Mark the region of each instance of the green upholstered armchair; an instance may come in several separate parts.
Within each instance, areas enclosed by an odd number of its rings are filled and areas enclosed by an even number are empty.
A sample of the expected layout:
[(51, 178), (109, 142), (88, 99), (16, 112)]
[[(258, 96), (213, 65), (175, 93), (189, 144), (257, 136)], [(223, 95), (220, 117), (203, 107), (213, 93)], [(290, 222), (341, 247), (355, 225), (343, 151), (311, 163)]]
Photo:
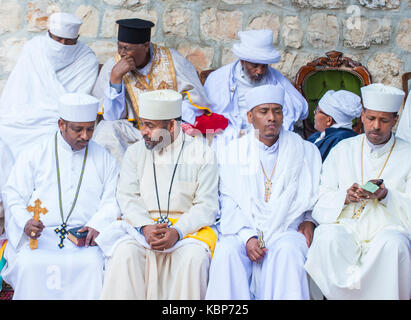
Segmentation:
[[(328, 90), (338, 90), (342, 89), (353, 92), (361, 96), (360, 88), (371, 83), (371, 76), (367, 69), (359, 63), (347, 57), (343, 57), (343, 53), (336, 51), (331, 51), (326, 53), (326, 57), (321, 57), (314, 60), (306, 65), (301, 67), (296, 75), (295, 86), (306, 99), (309, 106), (309, 116), (303, 121), (304, 129), (304, 137), (308, 138), (311, 134), (315, 132), (314, 125), (314, 110), (317, 106), (320, 99)], [(362, 126), (360, 118), (353, 120), (353, 129), (357, 132), (362, 132)]]

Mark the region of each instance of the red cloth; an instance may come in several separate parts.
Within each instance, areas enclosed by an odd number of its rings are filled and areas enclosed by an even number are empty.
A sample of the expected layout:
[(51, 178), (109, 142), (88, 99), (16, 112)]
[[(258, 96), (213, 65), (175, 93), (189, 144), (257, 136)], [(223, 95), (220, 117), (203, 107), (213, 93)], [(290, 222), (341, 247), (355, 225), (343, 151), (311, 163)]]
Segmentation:
[(184, 132), (191, 135), (195, 132), (201, 131), (200, 132), (206, 135), (207, 130), (216, 132), (224, 130), (228, 125), (228, 119), (221, 115), (216, 113), (212, 113), (211, 115), (206, 115), (204, 114), (196, 118), (195, 124), (191, 125), (187, 123), (184, 123), (181, 125)]

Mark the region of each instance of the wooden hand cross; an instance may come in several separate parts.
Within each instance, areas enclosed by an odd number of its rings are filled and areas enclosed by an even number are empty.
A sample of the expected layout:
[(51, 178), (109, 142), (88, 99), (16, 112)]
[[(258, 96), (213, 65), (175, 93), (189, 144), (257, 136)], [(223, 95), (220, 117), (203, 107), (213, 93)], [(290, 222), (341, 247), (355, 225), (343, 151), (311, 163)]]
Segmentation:
[[(39, 221), (40, 217), (40, 213), (45, 214), (49, 211), (45, 208), (41, 208), (41, 202), (38, 198), (34, 203), (35, 204), (34, 207), (30, 205), (27, 208), (28, 211), (34, 213), (33, 218), (35, 221)], [(38, 240), (36, 239), (31, 239), (30, 237), (30, 248), (32, 249), (36, 249), (38, 245)]]

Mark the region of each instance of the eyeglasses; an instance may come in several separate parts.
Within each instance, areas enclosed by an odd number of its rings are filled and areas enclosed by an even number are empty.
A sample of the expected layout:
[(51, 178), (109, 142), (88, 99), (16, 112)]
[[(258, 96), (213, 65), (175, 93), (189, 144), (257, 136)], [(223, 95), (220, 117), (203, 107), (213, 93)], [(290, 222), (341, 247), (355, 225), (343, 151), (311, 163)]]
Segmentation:
[(319, 113), (323, 114), (327, 116), (329, 116), (325, 113), (317, 106), (315, 110), (314, 108), (314, 115), (318, 114)]

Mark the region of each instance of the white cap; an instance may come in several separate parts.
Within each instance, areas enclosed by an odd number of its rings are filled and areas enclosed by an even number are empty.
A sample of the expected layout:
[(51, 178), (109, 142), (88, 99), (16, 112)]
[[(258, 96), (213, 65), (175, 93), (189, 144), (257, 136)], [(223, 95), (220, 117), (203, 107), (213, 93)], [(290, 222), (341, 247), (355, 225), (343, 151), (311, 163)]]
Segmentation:
[(79, 31), (82, 21), (76, 16), (72, 14), (61, 12), (57, 13), (53, 13), (49, 18), (48, 23), (48, 29), (52, 34), (62, 38), (73, 39), (78, 37)]
[(271, 103), (275, 103), (283, 106), (284, 102), (284, 96), (285, 92), (283, 88), (279, 85), (275, 85), (269, 84), (271, 85), (263, 85), (255, 87), (247, 92), (245, 96), (246, 103), (247, 107), (247, 111), (253, 110), (253, 108), (262, 104)]
[(402, 90), (394, 87), (385, 85), (381, 83), (375, 83), (361, 88), (362, 97), (364, 106), (364, 108), (376, 111), (387, 112), (398, 112), (402, 105), (405, 94)]
[(182, 113), (182, 95), (176, 91), (167, 89), (163, 90), (158, 90), (140, 93), (138, 97), (139, 111), (139, 117), (146, 119), (153, 120), (168, 120), (177, 118), (181, 117)]
[(343, 90), (333, 91), (335, 90), (328, 90), (322, 97), (318, 103), (319, 106), (322, 111), (333, 118), (336, 123), (344, 124), (345, 123), (352, 123), (352, 120), (359, 117), (361, 115), (362, 109), (361, 98), (356, 94), (349, 91)]
[(241, 42), (234, 44), (232, 50), (235, 55), (241, 60), (246, 60), (244, 61), (260, 64), (271, 64), (279, 62), (281, 57), (280, 53), (274, 48), (273, 43), (273, 34), (272, 30), (249, 30), (247, 31), (239, 31), (238, 34)]
[(99, 100), (94, 97), (90, 95), (78, 93), (68, 93), (60, 97), (59, 102), (59, 115), (61, 119), (72, 122), (88, 122), (95, 121), (96, 119), (99, 106)]

